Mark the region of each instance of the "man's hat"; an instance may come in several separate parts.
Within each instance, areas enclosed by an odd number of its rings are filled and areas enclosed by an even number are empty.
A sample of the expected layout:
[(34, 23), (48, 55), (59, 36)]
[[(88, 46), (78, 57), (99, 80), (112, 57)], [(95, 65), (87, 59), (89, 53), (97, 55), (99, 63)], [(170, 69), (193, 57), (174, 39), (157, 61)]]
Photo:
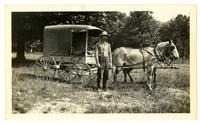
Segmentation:
[(104, 31), (99, 35), (102, 36), (108, 36), (108, 33), (105, 31)]

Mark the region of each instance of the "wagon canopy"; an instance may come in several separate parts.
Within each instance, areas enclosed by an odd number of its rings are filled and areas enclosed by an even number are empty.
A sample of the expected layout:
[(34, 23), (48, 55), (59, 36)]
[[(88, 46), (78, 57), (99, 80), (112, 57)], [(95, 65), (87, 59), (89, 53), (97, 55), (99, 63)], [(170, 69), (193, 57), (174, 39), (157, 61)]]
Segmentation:
[(88, 36), (97, 36), (104, 30), (101, 30), (101, 29), (94, 26), (86, 25), (53, 25), (49, 26), (45, 26), (45, 30), (71, 30), (73, 32), (81, 32), (88, 31)]
[(86, 25), (52, 25), (50, 26), (45, 26), (44, 30), (44, 34), (43, 53), (46, 55), (63, 55), (67, 56), (71, 55), (72, 50), (74, 46), (78, 48), (79, 49), (86, 50), (88, 36), (90, 36), (94, 37), (99, 36), (99, 35), (102, 31), (101, 29), (94, 26)]

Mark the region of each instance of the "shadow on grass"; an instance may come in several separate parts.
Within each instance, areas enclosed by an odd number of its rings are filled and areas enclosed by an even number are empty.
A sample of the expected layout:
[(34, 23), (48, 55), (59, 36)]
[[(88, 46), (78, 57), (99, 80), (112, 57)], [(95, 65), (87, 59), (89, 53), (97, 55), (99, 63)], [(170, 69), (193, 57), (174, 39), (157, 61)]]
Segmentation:
[(135, 82), (125, 82), (127, 83), (123, 82), (118, 82), (110, 84), (108, 88), (112, 90), (119, 91), (119, 92), (123, 91), (121, 92), (126, 91), (128, 92), (129, 91), (133, 92), (131, 91), (137, 92), (143, 90), (147, 92), (148, 95), (149, 93), (149, 91), (147, 86), (145, 82), (143, 81), (137, 81)]
[(40, 77), (36, 78), (34, 74), (22, 73), (18, 75), (22, 78), (23, 81), (24, 79), (31, 80), (39, 80), (43, 82), (43, 81), (46, 82), (44, 81), (56, 82), (62, 84), (70, 84), (74, 86), (75, 87), (79, 88), (83, 88), (87, 90), (97, 91), (95, 90), (97, 89), (95, 84), (93, 82), (92, 84), (88, 83), (84, 85), (82, 84), (84, 83), (78, 82), (66, 81), (61, 79), (57, 77), (48, 79), (46, 79), (42, 77)]
[(23, 60), (15, 59), (17, 58), (12, 58), (12, 67), (18, 67), (29, 66), (33, 66), (34, 65), (36, 60), (27, 59)]
[(38, 77), (36, 78), (34, 74), (22, 73), (20, 74), (19, 75), (19, 76), (25, 79), (40, 79), (38, 80), (45, 81), (59, 81), (60, 83), (64, 83), (65, 82), (61, 82), (59, 80), (61, 79), (56, 78), (52, 78), (46, 79), (42, 77), (40, 78)]
[(30, 79), (36, 79), (36, 77), (32, 74), (22, 73), (18, 75), (21, 76), (19, 77)]

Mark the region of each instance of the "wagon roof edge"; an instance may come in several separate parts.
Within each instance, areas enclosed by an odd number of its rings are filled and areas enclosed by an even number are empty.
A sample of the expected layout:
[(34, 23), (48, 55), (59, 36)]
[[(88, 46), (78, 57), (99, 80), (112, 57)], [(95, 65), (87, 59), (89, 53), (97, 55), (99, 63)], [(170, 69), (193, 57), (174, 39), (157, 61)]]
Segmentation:
[(48, 25), (47, 27), (46, 25), (44, 29), (67, 29), (82, 30), (96, 30), (103, 31), (103, 30), (97, 27), (89, 25)]

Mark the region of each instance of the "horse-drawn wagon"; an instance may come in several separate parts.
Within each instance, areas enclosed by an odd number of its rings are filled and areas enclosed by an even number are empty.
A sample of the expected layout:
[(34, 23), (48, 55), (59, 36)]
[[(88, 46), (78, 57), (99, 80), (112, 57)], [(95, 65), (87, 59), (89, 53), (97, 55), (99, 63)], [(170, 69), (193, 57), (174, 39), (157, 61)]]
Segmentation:
[(94, 50), (90, 48), (94, 47), (95, 43), (94, 41), (89, 41), (89, 39), (93, 38), (97, 38), (102, 31), (101, 29), (93, 26), (85, 25), (53, 25), (51, 26), (47, 26), (44, 28), (43, 45), (43, 56), (42, 56), (36, 61), (34, 69), (34, 73), (36, 77), (45, 78), (45, 79), (54, 78), (58, 71), (58, 77), (63, 80), (68, 81), (90, 82), (90, 81), (95, 79), (96, 74), (97, 70), (96, 65), (94, 54)]
[[(93, 26), (85, 25), (53, 25), (51, 26), (47, 26), (44, 28), (43, 51), (43, 55), (37, 60), (35, 64), (34, 73), (36, 77), (45, 78), (45, 79), (54, 78), (58, 71), (58, 77), (63, 80), (71, 82), (76, 81), (74, 82), (88, 83), (96, 80), (97, 74), (97, 70), (94, 53), (94, 47), (96, 43), (95, 40), (88, 41), (89, 39), (97, 37), (104, 31), (99, 28)], [(163, 42), (159, 43), (156, 47), (147, 47), (143, 49), (137, 49), (127, 50), (130, 48), (120, 48), (116, 49), (113, 53), (113, 59), (118, 61), (114, 61), (113, 65), (118, 68), (124, 68), (125, 82), (127, 73), (131, 79), (129, 72), (133, 69), (143, 69), (147, 68), (148, 76), (148, 85), (150, 85), (153, 78), (155, 81), (155, 70), (160, 68), (163, 69), (179, 69), (176, 67), (171, 67), (169, 66), (174, 58), (178, 58), (178, 52), (174, 44), (171, 40), (170, 42)], [(162, 64), (163, 63), (168, 66), (163, 66), (159, 67), (160, 64), (158, 63), (161, 59)], [(159, 61), (153, 62), (153, 61), (155, 57)], [(114, 82), (116, 77), (116, 73), (114, 73)], [(170, 62), (166, 62), (169, 57)], [(128, 52), (123, 51), (124, 49)]]

